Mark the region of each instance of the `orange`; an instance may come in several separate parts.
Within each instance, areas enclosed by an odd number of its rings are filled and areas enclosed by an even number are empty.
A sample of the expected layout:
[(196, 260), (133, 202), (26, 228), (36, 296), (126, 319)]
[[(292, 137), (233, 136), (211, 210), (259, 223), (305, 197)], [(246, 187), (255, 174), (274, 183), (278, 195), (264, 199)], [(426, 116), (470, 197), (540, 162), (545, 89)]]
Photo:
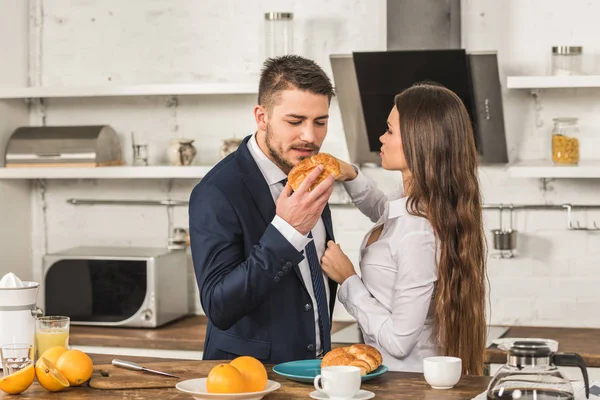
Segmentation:
[(260, 361), (253, 357), (247, 356), (240, 356), (230, 362), (230, 365), (234, 366), (242, 375), (244, 379), (246, 392), (256, 392), (265, 390), (268, 381), (267, 372), (264, 366)]
[(62, 346), (54, 346), (45, 351), (44, 352), (40, 357), (41, 358), (42, 357), (49, 361), (53, 364), (56, 364), (57, 361), (60, 356), (68, 350), (66, 347)]
[(240, 372), (234, 367), (228, 364), (219, 364), (211, 369), (208, 375), (206, 383), (207, 393), (225, 393), (229, 394), (234, 393), (243, 393), (245, 386), (244, 379)]
[(79, 350), (68, 350), (59, 357), (55, 365), (62, 375), (67, 379), (71, 386), (78, 386), (88, 381), (92, 375), (93, 371), (93, 363), (90, 357), (85, 353)]
[(0, 390), (1, 390), (9, 394), (19, 394), (28, 389), (33, 382), (35, 377), (34, 365), (32, 364), (27, 367), (16, 372), (1, 379), (0, 380)]
[(69, 383), (67, 379), (61, 374), (51, 362), (46, 359), (42, 357), (37, 362), (35, 366), (35, 373), (39, 383), (41, 386), (50, 391), (55, 392), (62, 390), (67, 387), (69, 387)]

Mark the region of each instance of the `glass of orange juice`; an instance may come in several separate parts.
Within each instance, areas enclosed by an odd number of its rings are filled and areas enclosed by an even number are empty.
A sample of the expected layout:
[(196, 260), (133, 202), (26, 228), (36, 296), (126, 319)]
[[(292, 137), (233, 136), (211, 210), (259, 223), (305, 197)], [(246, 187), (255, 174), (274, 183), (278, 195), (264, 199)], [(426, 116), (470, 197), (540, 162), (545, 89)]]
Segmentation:
[(36, 358), (37, 359), (48, 349), (55, 346), (63, 346), (68, 348), (69, 340), (69, 332), (70, 318), (65, 316), (44, 316), (36, 318), (36, 331), (35, 336)]

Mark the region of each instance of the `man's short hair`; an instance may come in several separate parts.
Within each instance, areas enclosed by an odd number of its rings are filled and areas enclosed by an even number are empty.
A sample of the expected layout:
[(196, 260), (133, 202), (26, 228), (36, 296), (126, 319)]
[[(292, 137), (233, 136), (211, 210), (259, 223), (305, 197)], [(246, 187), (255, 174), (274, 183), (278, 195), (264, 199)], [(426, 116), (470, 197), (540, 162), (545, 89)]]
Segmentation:
[(258, 97), (258, 103), (266, 108), (270, 111), (277, 102), (281, 91), (295, 88), (320, 95), (327, 95), (329, 102), (335, 94), (331, 81), (324, 71), (313, 61), (297, 55), (287, 55), (279, 57), (267, 59), (264, 63), (260, 78)]

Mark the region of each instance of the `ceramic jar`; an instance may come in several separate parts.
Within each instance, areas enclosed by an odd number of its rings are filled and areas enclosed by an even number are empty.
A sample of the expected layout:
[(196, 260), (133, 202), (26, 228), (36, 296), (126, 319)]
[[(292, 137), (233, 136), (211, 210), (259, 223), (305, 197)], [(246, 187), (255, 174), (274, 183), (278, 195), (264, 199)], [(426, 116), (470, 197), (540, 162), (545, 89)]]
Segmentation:
[(227, 140), (223, 140), (220, 152), (221, 159), (225, 158), (227, 156), (233, 152), (236, 151), (239, 146), (242, 142), (242, 140), (240, 139), (225, 139)]
[(167, 158), (170, 164), (176, 166), (186, 166), (191, 165), (193, 160), (197, 153), (197, 149), (193, 145), (194, 140), (190, 139), (185, 139), (182, 138), (178, 139), (173, 139), (170, 145), (167, 150)]

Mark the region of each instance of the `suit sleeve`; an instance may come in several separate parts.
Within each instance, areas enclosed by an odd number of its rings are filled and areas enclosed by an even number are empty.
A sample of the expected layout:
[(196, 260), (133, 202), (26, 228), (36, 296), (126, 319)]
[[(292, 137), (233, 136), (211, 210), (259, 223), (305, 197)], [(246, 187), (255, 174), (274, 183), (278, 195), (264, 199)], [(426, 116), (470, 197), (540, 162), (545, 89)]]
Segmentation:
[(248, 257), (244, 257), (244, 244), (242, 227), (235, 209), (227, 198), (216, 185), (200, 184), (193, 191), (190, 198), (189, 215), (191, 248), (194, 266), (202, 307), (210, 321), (220, 330), (227, 330), (239, 320), (250, 313), (266, 299), (274, 288), (293, 273), (292, 268), (305, 258), (282, 234), (273, 224), (269, 224), (259, 242), (252, 249)]

